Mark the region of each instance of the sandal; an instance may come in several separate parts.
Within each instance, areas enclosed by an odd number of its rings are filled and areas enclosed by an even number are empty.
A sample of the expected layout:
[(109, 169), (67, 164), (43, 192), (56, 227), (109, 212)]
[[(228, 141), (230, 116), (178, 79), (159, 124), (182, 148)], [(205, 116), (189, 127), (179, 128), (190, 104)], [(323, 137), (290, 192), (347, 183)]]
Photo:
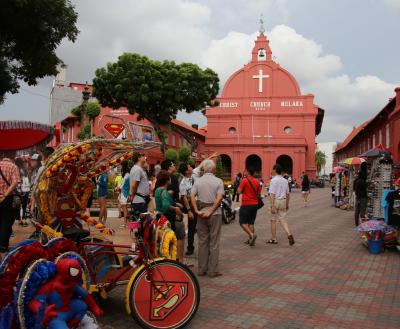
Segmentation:
[(252, 238), (249, 240), (249, 244), (250, 246), (254, 246), (255, 244), (256, 238), (257, 240), (257, 236), (255, 233)]
[(277, 240), (275, 239), (271, 239), (266, 242), (268, 244), (278, 244)]
[(245, 245), (249, 245), (250, 243), (250, 239), (247, 240), (243, 242)]

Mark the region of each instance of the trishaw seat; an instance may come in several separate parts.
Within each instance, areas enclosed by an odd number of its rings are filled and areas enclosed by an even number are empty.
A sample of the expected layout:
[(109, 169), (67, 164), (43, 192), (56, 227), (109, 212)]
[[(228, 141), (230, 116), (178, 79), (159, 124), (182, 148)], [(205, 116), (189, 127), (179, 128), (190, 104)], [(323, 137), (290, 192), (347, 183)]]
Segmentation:
[(91, 233), (87, 230), (75, 227), (71, 227), (66, 229), (63, 231), (63, 236), (66, 238), (71, 240), (75, 242), (79, 242), (81, 240), (89, 236), (90, 234)]

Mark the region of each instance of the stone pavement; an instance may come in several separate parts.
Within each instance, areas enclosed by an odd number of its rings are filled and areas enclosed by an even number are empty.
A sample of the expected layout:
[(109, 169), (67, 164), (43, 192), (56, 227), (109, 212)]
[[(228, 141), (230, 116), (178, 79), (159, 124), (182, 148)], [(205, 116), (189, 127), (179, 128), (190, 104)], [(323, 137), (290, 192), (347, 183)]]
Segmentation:
[[(212, 279), (205, 277), (199, 278), (202, 297), (199, 309), (189, 328), (268, 328), (272, 329), (297, 328), (319, 328), (323, 329), (336, 328), (366, 329), (379, 328), (400, 328), (400, 254), (395, 251), (389, 251), (379, 255), (370, 255), (356, 238), (353, 229), (353, 213), (331, 207), (330, 193), (328, 189), (312, 189), (310, 207), (303, 208), (298, 190), (292, 194), (291, 208), (288, 214), (288, 220), (296, 241), (295, 245), (290, 247), (281, 227), (278, 227), (279, 245), (266, 245), (264, 241), (270, 237), (269, 224), (266, 207), (259, 213), (256, 224), (258, 235), (256, 246), (252, 248), (243, 244), (245, 237), (236, 221), (228, 225), (223, 225), (220, 268), (224, 276)], [(107, 314), (100, 321), (103, 328), (139, 328), (131, 318), (126, 315), (124, 307), (124, 291), (122, 287), (113, 291), (103, 306)]]

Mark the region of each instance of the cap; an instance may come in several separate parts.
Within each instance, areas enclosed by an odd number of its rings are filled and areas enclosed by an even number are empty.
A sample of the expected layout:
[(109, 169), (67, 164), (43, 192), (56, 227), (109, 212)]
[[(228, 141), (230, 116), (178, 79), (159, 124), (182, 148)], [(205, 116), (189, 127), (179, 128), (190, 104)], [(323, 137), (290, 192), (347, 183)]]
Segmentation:
[(31, 160), (35, 160), (39, 161), (41, 160), (41, 156), (39, 154), (35, 153), (36, 154), (32, 154), (29, 159)]

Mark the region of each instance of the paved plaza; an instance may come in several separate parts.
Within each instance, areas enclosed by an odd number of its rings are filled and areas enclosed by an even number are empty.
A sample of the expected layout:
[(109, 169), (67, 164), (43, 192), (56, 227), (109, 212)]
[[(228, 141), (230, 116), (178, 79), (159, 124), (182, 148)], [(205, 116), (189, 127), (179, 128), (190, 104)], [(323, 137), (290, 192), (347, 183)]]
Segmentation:
[[(266, 245), (265, 240), (270, 237), (268, 216), (266, 207), (259, 214), (256, 223), (259, 237), (255, 247), (251, 248), (243, 244), (245, 238), (237, 222), (223, 226), (221, 254), (221, 271), (225, 274), (221, 277), (212, 279), (205, 277), (199, 278), (202, 297), (199, 310), (189, 328), (268, 328), (272, 329), (295, 328), (307, 329), (312, 328), (350, 328), (354, 329), (383, 328), (387, 329), (400, 327), (400, 253), (391, 250), (380, 255), (370, 255), (356, 238), (353, 229), (353, 212), (340, 210), (332, 207), (328, 189), (312, 189), (310, 207), (303, 208), (300, 192), (296, 191), (292, 194), (291, 210), (288, 215), (290, 225), (297, 243), (291, 247), (279, 226), (279, 245)], [(100, 321), (103, 328), (139, 328), (131, 318), (126, 315), (124, 305), (124, 289), (122, 287), (113, 291), (104, 305), (107, 314)], [(120, 239), (129, 239), (128, 235), (119, 233)], [(118, 220), (114, 219), (116, 228)]]

